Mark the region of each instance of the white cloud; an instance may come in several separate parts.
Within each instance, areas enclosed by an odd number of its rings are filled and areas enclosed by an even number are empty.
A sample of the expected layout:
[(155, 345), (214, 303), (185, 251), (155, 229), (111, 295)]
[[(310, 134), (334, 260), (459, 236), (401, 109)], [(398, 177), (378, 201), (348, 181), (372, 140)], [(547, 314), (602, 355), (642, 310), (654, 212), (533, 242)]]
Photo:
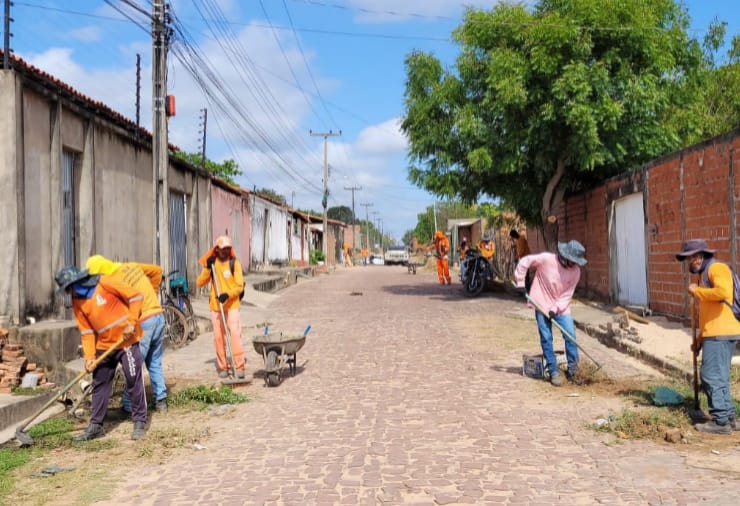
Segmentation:
[(371, 154), (395, 154), (405, 151), (407, 147), (407, 139), (400, 129), (400, 118), (394, 118), (383, 123), (366, 128), (360, 132), (356, 143), (358, 151)]
[(72, 39), (77, 40), (83, 42), (93, 42), (101, 40), (102, 36), (101, 30), (99, 26), (88, 25), (90, 26), (81, 27), (67, 32), (67, 36)]

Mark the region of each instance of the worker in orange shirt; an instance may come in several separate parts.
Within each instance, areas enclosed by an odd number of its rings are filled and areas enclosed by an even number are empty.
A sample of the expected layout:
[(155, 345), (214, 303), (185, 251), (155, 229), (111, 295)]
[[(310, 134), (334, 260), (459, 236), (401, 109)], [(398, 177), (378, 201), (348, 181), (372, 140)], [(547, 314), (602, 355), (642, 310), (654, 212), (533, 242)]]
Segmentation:
[[(213, 328), (214, 345), (216, 356), (217, 373), (220, 378), (227, 378), (229, 374), (229, 366), (226, 355), (226, 332), (221, 317), (219, 303), (223, 306), (223, 310), (230, 336), (230, 345), (233, 356), (237, 379), (245, 379), (245, 356), (241, 340), (241, 327), (239, 310), (241, 303), (241, 297), (244, 291), (244, 282), (242, 267), (233, 250), (230, 238), (226, 236), (221, 236), (216, 239), (215, 245), (198, 260), (204, 268), (196, 281), (197, 287), (203, 287), (211, 283), (209, 304)], [(212, 265), (214, 268), (220, 294), (217, 298), (215, 287), (212, 282)]]
[[(86, 266), (90, 274), (112, 275), (140, 292), (144, 298), (140, 322), (143, 333), (139, 346), (146, 366), (148, 370), (156, 412), (167, 412), (167, 391), (163, 369), (164, 337), (165, 321), (162, 308), (158, 296), (158, 292), (162, 279), (162, 268), (158, 265), (143, 263), (131, 262), (121, 263), (112, 261), (101, 255), (92, 255), (87, 259)], [(125, 391), (121, 400), (121, 408), (127, 417), (131, 410), (130, 401)]]
[(466, 252), (468, 251), (469, 247), (468, 240), (467, 242), (467, 237), (463, 236), (461, 239), (460, 244), (458, 249), (459, 253), (459, 261), (462, 262), (465, 258)]
[(361, 251), (361, 254), (363, 265), (367, 265), (368, 261), (369, 253), (369, 251), (367, 247), (363, 247)]
[(428, 248), (428, 250), (435, 250), (435, 255), (437, 259), (437, 271), (440, 284), (451, 284), (451, 278), (449, 270), (449, 259), (450, 245), (449, 240), (443, 232), (438, 230), (434, 235), (432, 244)]
[(482, 256), (490, 263), (492, 263), (495, 253), (495, 245), (492, 240), (492, 235), (490, 231), (484, 233), (481, 241), (478, 243), (477, 248)]
[[(103, 420), (106, 414), (116, 368), (121, 364), (125, 379), (125, 384), (131, 403), (134, 428), (131, 439), (140, 439), (146, 434), (147, 408), (142, 373), (143, 358), (139, 348), (142, 330), (139, 324), (144, 299), (141, 293), (113, 276), (90, 275), (87, 270), (80, 271), (76, 266), (66, 266), (56, 273), (55, 280), (59, 287), (57, 293), (70, 295), (73, 310), (81, 337), (81, 341), (86, 370), (93, 374), (91, 415), (89, 425), (82, 434), (74, 437), (74, 441), (85, 441), (101, 437), (105, 434)], [(95, 358), (114, 346), (115, 350), (93, 369)], [(123, 342), (115, 346), (122, 337)]]
[(346, 267), (352, 267), (353, 265), (352, 259), (351, 256), (351, 249), (349, 245), (345, 243), (343, 245), (345, 264)]

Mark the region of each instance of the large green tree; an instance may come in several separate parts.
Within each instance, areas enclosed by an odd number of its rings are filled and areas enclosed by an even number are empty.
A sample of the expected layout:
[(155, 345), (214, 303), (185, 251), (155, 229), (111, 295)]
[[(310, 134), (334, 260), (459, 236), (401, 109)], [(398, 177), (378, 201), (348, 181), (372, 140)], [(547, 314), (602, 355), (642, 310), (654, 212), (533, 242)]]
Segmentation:
[(174, 151), (172, 154), (177, 158), (185, 161), (198, 168), (203, 168), (208, 172), (221, 179), (233, 185), (237, 185), (235, 178), (243, 174), (237, 163), (233, 160), (229, 159), (219, 163), (206, 158), (204, 165), (201, 153), (190, 153), (183, 151)]
[(327, 209), (327, 217), (333, 219), (340, 221), (346, 224), (351, 225), (357, 221), (352, 211), (352, 209), (347, 206), (337, 206), (335, 207), (331, 207)]
[(452, 34), (461, 49), (454, 69), (447, 69), (431, 54), (416, 51), (406, 57), (405, 115), (401, 126), (409, 140), (409, 180), (438, 195), (474, 202), (483, 194), (500, 198), (502, 204), (515, 210), (529, 222), (542, 224), (548, 246), (553, 247), (557, 238), (557, 224), (548, 220), (557, 210), (566, 195), (681, 146), (680, 136), (667, 120), (676, 93), (701, 60), (701, 45), (687, 36), (688, 16), (673, 0), (541, 0), (530, 9), (524, 5), (498, 4), (491, 11), (467, 10), (463, 23)]

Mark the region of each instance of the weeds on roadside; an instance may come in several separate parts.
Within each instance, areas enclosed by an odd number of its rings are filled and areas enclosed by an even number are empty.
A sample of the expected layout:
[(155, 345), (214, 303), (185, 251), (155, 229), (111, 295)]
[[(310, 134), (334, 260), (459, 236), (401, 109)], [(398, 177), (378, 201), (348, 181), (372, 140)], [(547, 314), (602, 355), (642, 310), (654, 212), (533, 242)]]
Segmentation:
[(171, 407), (188, 407), (202, 409), (212, 404), (235, 404), (248, 402), (249, 398), (247, 395), (234, 392), (229, 386), (222, 386), (218, 388), (212, 386), (199, 385), (183, 389), (168, 396), (168, 405)]

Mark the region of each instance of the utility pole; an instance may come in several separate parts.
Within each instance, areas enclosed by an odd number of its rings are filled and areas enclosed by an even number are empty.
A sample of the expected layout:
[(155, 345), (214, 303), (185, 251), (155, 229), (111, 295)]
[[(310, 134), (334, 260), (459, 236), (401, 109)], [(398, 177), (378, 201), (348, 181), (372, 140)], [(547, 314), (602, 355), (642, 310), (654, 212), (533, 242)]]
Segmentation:
[(4, 35), (3, 58), (3, 70), (10, 70), (10, 37), (13, 35), (10, 32), (10, 23), (15, 20), (10, 17), (10, 8), (13, 3), (9, 0), (4, 0)]
[(324, 257), (324, 261), (328, 264), (328, 243), (327, 239), (328, 233), (327, 212), (328, 198), (328, 170), (327, 147), (327, 141), (328, 137), (336, 137), (341, 136), (342, 132), (335, 133), (330, 130), (327, 132), (318, 132), (314, 133), (310, 129), (308, 133), (312, 136), (320, 136), (324, 138), (323, 180), (324, 188), (324, 193), (322, 198), (323, 214), (322, 250)]
[(156, 231), (155, 262), (163, 267), (163, 272), (169, 273), (169, 225), (168, 144), (167, 121), (165, 108), (168, 35), (166, 4), (164, 0), (152, 0), (152, 66), (152, 107), (153, 111), (152, 132), (152, 149), (156, 218)]
[(362, 190), (362, 187), (356, 187), (344, 187), (344, 189), (352, 192), (352, 211), (353, 215), (352, 232), (352, 250), (354, 254), (356, 248), (355, 237), (355, 224), (356, 220), (355, 211), (355, 200), (354, 195), (355, 191), (359, 191)]
[(201, 152), (201, 167), (205, 172), (206, 168), (206, 156), (207, 122), (207, 108), (204, 108), (201, 110), (202, 114), (202, 129)]
[(369, 232), (369, 228), (370, 224), (369, 217), (368, 208), (373, 206), (373, 204), (371, 203), (361, 203), (360, 205), (365, 207), (366, 209), (366, 245), (365, 245), (369, 252), (370, 245)]
[(140, 131), (140, 114), (141, 92), (141, 55), (137, 53), (136, 58), (136, 95), (135, 99), (136, 119), (136, 124), (137, 128), (136, 135), (137, 140), (139, 139)]
[(374, 211), (370, 214), (373, 214), (374, 218), (374, 220), (373, 224), (375, 225), (376, 229), (376, 235), (378, 234), (379, 230), (378, 220), (377, 215), (381, 214), (378, 212), (380, 211)]

